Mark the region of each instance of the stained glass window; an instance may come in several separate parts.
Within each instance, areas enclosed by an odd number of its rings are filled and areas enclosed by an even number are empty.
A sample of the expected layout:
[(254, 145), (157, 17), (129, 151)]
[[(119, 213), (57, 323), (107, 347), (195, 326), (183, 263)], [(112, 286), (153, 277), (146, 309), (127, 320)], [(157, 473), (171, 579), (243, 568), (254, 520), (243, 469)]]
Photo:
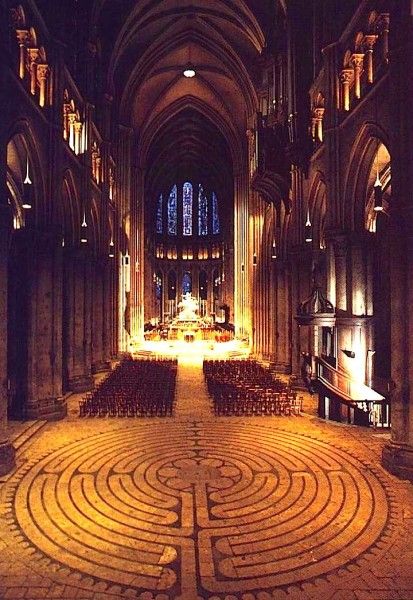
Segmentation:
[(220, 225), (218, 211), (218, 201), (217, 196), (214, 191), (212, 195), (212, 224), (213, 234), (215, 235), (220, 233)]
[(156, 233), (158, 234), (162, 234), (163, 232), (163, 218), (162, 220), (163, 212), (163, 198), (161, 193), (158, 199), (157, 209), (156, 220)]
[(193, 185), (189, 182), (185, 182), (183, 186), (183, 236), (192, 236), (192, 213), (193, 191)]
[(199, 200), (198, 223), (198, 233), (201, 237), (208, 234), (208, 201), (206, 196), (202, 185), (200, 183), (199, 188)]
[(177, 235), (177, 187), (178, 186), (174, 185), (169, 195), (168, 202), (168, 234), (173, 235)]
[(162, 296), (162, 275), (159, 273), (157, 273), (155, 277), (155, 292), (156, 298), (157, 300), (161, 300)]
[(182, 283), (182, 290), (183, 294), (190, 293), (192, 293), (192, 278), (190, 273), (189, 272), (185, 272), (183, 276)]

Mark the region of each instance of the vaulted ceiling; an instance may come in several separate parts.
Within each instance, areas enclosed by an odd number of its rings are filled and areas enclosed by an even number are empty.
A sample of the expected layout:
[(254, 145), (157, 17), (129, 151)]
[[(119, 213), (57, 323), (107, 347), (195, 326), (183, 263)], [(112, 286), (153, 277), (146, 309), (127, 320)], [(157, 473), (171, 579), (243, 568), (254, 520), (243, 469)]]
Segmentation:
[[(147, 171), (151, 189), (155, 188), (174, 173), (185, 171), (189, 173), (205, 169), (211, 178), (227, 187), (226, 179), (231, 178), (233, 165), (246, 159), (246, 143), (245, 136), (248, 120), (258, 108), (256, 90), (259, 58), (265, 48), (273, 45), (275, 33), (282, 24), (282, 5), (273, 0), (128, 0), (96, 0), (92, 8), (91, 29), (100, 42), (102, 59), (107, 75), (107, 89), (114, 99), (120, 122), (133, 128), (138, 140), (141, 165)], [(194, 78), (185, 78), (182, 71), (191, 64), (197, 72)]]

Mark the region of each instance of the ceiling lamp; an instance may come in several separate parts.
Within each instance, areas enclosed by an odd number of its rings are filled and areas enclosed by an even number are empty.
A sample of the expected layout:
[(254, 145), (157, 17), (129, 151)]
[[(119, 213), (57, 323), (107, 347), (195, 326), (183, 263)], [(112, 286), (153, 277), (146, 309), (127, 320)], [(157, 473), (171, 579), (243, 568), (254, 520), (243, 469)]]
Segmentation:
[(309, 243), (312, 242), (312, 226), (311, 224), (309, 210), (308, 210), (307, 214), (307, 218), (305, 226), (305, 242)]
[(379, 158), (380, 142), (381, 141), (377, 140), (377, 149), (375, 158), (376, 174), (376, 178), (373, 189), (374, 193), (374, 212), (383, 212), (384, 208), (382, 202), (383, 196), (383, 192), (382, 185), (380, 180), (379, 167)]
[(111, 238), (109, 246), (109, 256), (110, 258), (114, 258), (114, 243), (113, 238)]
[(81, 235), (80, 242), (83, 243), (87, 243), (87, 225), (85, 213), (84, 214), (83, 221), (81, 225)]
[(383, 212), (384, 210), (382, 202), (383, 191), (382, 190), (382, 185), (380, 181), (378, 171), (377, 173), (376, 180), (374, 184), (374, 211), (377, 212)]
[(29, 186), (32, 186), (32, 181), (30, 177), (29, 170), (29, 161), (27, 156), (26, 170), (26, 174), (25, 178), (23, 182), (24, 196), (22, 206), (25, 209), (32, 209), (32, 200), (31, 202), (32, 194), (32, 188)]
[(192, 78), (196, 76), (196, 72), (194, 67), (193, 66), (189, 64), (190, 65), (187, 65), (183, 72), (184, 77), (188, 78)]

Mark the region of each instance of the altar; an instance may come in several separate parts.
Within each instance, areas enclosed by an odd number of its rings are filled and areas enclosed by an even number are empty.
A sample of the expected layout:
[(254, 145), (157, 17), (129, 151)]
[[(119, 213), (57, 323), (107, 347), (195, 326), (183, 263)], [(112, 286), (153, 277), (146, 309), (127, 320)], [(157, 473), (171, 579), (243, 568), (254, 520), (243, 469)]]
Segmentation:
[(214, 325), (210, 318), (199, 316), (199, 301), (189, 292), (182, 295), (182, 299), (178, 306), (179, 312), (176, 318), (172, 320), (169, 326), (168, 339), (184, 341), (190, 343), (202, 340), (209, 339), (208, 333), (214, 331)]
[(162, 341), (165, 342), (180, 342), (190, 344), (196, 342), (227, 342), (233, 339), (233, 332), (224, 329), (211, 318), (207, 316), (203, 317), (199, 316), (199, 302), (190, 292), (182, 295), (182, 299), (178, 305), (178, 313), (176, 317), (171, 320), (167, 320), (152, 329), (145, 332), (145, 341), (152, 342)]

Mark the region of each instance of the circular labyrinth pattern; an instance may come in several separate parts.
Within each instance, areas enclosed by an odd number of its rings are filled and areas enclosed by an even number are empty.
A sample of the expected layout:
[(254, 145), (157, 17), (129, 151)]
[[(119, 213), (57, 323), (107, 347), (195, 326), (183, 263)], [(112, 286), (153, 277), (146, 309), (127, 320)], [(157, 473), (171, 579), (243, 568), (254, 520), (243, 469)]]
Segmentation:
[(231, 594), (285, 586), (319, 577), (354, 561), (372, 548), (383, 537), (389, 517), (389, 506), (384, 487), (373, 472), (349, 453), (318, 440), (289, 432), (257, 425), (215, 422), (202, 424), (179, 423), (139, 425), (97, 435), (72, 443), (42, 458), (23, 475), (16, 488), (14, 510), (20, 528), (28, 541), (47, 556), (73, 570), (124, 586), (153, 591), (153, 597), (196, 599), (200, 589), (212, 594)]

